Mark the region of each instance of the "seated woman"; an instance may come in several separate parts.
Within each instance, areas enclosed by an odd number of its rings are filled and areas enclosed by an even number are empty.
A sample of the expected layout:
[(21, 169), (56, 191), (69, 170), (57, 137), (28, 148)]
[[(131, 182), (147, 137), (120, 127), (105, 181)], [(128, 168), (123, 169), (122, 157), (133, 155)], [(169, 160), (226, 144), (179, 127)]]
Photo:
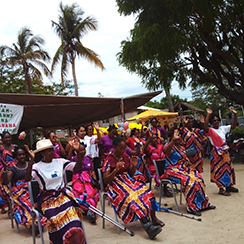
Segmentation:
[[(232, 186), (236, 184), (235, 173), (234, 169), (229, 153), (229, 148), (226, 142), (226, 135), (230, 130), (235, 128), (237, 124), (237, 112), (233, 109), (229, 108), (232, 113), (234, 113), (234, 122), (230, 125), (224, 126), (220, 126), (220, 118), (216, 115), (212, 114), (212, 110), (207, 107), (207, 116), (204, 125), (204, 133), (208, 136), (213, 147), (212, 148), (210, 159), (211, 173), (211, 182), (215, 183), (219, 189), (218, 194), (225, 196), (229, 196), (232, 194), (229, 192), (233, 192), (237, 193), (238, 189)], [(209, 121), (213, 128), (208, 127)]]
[[(108, 185), (108, 194), (110, 201), (119, 217), (126, 223), (131, 222), (139, 218), (150, 239), (153, 239), (157, 234), (161, 232), (164, 223), (158, 219), (155, 214), (155, 210), (150, 209), (155, 203), (155, 199), (153, 194), (148, 188), (144, 182), (144, 177), (140, 174), (135, 174), (137, 162), (137, 157), (133, 156), (131, 160), (128, 155), (124, 152), (125, 150), (126, 144), (123, 138), (119, 137), (115, 137), (113, 140), (113, 145), (114, 151), (105, 159), (102, 170), (104, 173), (103, 175), (104, 183)], [(149, 218), (151, 215), (151, 220)]]
[(81, 223), (82, 215), (82, 211), (73, 194), (69, 190), (65, 188), (64, 175), (64, 170), (77, 170), (82, 167), (82, 160), (79, 148), (79, 142), (72, 142), (72, 147), (76, 150), (77, 156), (77, 162), (71, 162), (62, 158), (54, 159), (54, 154), (53, 145), (49, 139), (44, 139), (37, 142), (36, 147), (38, 149), (33, 152), (40, 152), (42, 156), (42, 160), (36, 164), (30, 163), (27, 170), (25, 179), (29, 182), (32, 178), (36, 179), (41, 190), (37, 200), (37, 204), (47, 219), (50, 243), (54, 244), (67, 243), (78, 244), (85, 243), (85, 238)]
[[(150, 173), (153, 177), (156, 183), (156, 186), (159, 186), (160, 180), (157, 178), (155, 166), (154, 165), (153, 160), (160, 160), (164, 158), (164, 147), (162, 143), (158, 139), (157, 135), (149, 131), (149, 136), (147, 142), (145, 143), (144, 150), (146, 154), (146, 166)], [(173, 195), (167, 188), (167, 184), (164, 184), (164, 196), (169, 197), (173, 197)]]
[[(2, 175), (3, 180), (3, 184), (7, 185), (11, 180), (12, 184), (12, 195), (14, 203), (14, 207), (13, 210), (17, 220), (19, 224), (24, 225), (27, 229), (31, 229), (32, 222), (31, 205), (28, 187), (28, 183), (25, 180), (25, 176), (29, 162), (25, 160), (30, 156), (31, 158), (30, 163), (33, 163), (34, 158), (32, 152), (30, 155), (27, 151), (26, 147), (16, 147), (13, 155), (15, 159), (15, 164), (7, 169), (7, 171), (4, 171)], [(46, 225), (46, 218), (41, 218), (41, 225), (44, 226)], [(36, 224), (36, 230), (38, 227)]]
[(192, 214), (199, 216), (201, 216), (201, 210), (214, 209), (216, 206), (210, 205), (208, 197), (205, 194), (205, 185), (202, 177), (199, 172), (188, 167), (190, 163), (189, 159), (187, 158), (185, 148), (181, 145), (182, 139), (178, 129), (172, 128), (169, 132), (169, 136), (171, 140), (165, 147), (166, 167), (164, 177), (174, 181), (181, 184), (182, 188), (187, 204), (187, 211)]
[(128, 145), (131, 150), (136, 151), (137, 151), (138, 146), (140, 148), (142, 148), (144, 143), (146, 142), (140, 138), (139, 135), (140, 134), (138, 129), (134, 128), (131, 130), (131, 134), (130, 137), (126, 140), (126, 144)]
[[(90, 124), (85, 127), (86, 132), (86, 136), (83, 138), (86, 140), (87, 144), (86, 151), (86, 155), (90, 155), (91, 159), (92, 158), (94, 170), (96, 174), (96, 179), (98, 179), (98, 168), (101, 168), (101, 160), (99, 156), (99, 150), (98, 143), (102, 142), (101, 141), (101, 136), (98, 123), (96, 122), (92, 123), (94, 124)], [(94, 130), (94, 127), (98, 135), (95, 135), (93, 134)]]
[[(97, 188), (93, 185), (91, 178), (95, 176), (95, 172), (93, 170), (93, 164), (90, 158), (91, 157), (85, 156), (86, 152), (85, 144), (81, 143), (79, 147), (80, 153), (82, 160), (82, 167), (78, 169), (74, 169), (73, 171), (72, 188), (72, 192), (75, 196), (77, 198), (83, 199), (85, 193), (87, 196), (86, 201), (93, 206), (96, 207), (99, 199), (99, 192)], [(96, 221), (96, 216), (94, 212), (90, 210), (88, 210), (87, 215), (88, 218), (91, 223), (95, 223)], [(68, 155), (68, 159), (77, 162), (77, 155), (72, 157), (72, 147), (70, 147), (70, 151)], [(68, 142), (71, 143), (70, 139)]]
[(57, 158), (61, 158), (66, 156), (66, 152), (61, 143), (60, 140), (59, 140), (54, 132), (48, 132), (46, 136), (47, 139), (51, 139), (50, 140), (52, 143), (54, 147), (55, 156), (53, 157)]
[[(3, 171), (4, 170), (8, 170), (6, 169), (16, 163), (13, 158), (12, 153), (13, 155), (14, 150), (17, 145), (13, 144), (12, 143), (12, 139), (11, 134), (7, 131), (3, 131), (2, 136), (1, 134), (3, 145), (2, 147), (1, 145), (1, 153), (0, 172), (0, 178)], [(0, 182), (0, 205), (1, 213), (4, 214), (8, 212), (4, 209), (8, 207), (9, 197), (9, 191), (8, 186), (2, 184), (1, 179)]]

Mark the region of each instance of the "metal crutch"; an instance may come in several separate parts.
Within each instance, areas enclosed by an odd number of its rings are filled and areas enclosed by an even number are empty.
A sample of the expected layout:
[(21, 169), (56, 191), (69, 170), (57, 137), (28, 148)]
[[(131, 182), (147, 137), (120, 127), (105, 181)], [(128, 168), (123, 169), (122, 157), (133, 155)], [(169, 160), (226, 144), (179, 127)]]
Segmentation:
[(82, 199), (76, 198), (77, 202), (83, 206), (85, 206), (89, 211), (89, 209), (93, 211), (93, 212), (97, 214), (111, 223), (118, 227), (132, 236), (134, 236), (134, 232), (130, 230), (124, 226), (117, 222), (113, 219), (107, 215), (105, 214), (101, 211), (90, 204), (86, 202), (86, 198), (87, 196), (88, 195), (84, 194), (84, 198)]

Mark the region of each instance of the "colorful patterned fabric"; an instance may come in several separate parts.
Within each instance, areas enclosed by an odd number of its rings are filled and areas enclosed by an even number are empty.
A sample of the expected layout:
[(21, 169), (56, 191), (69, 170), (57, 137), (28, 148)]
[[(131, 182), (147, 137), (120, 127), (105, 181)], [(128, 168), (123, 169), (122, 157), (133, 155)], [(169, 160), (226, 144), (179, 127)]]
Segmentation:
[(148, 145), (146, 156), (146, 162), (148, 169), (155, 180), (156, 184), (158, 185), (160, 182), (157, 177), (156, 174), (156, 170), (154, 165), (153, 160), (160, 160), (164, 158), (164, 151), (163, 153), (164, 146), (161, 144), (157, 144), (156, 148), (151, 145)]
[[(15, 216), (17, 216), (18, 223), (25, 226), (27, 229), (31, 228), (32, 223), (31, 206), (29, 192), (28, 187), (28, 183), (22, 180), (21, 180), (16, 182), (16, 183), (12, 188), (12, 195), (14, 203), (14, 207), (13, 211)], [(40, 222), (41, 222), (42, 227), (46, 225), (46, 218), (42, 217)], [(37, 219), (36, 222), (37, 224)]]
[(188, 206), (187, 207), (188, 211), (196, 211), (201, 210), (206, 208), (210, 205), (208, 197), (205, 194), (205, 186), (204, 181), (200, 173), (185, 166), (184, 163), (190, 160), (186, 156), (184, 147), (177, 148), (176, 146), (173, 146), (171, 155), (166, 155), (166, 163), (165, 176), (171, 180), (182, 185), (182, 189)]
[(226, 151), (223, 147), (223, 149), (213, 146), (210, 157), (210, 161), (211, 169), (210, 174), (211, 182), (214, 182), (219, 188), (223, 187), (227, 187), (236, 184), (235, 179), (235, 172), (230, 157), (228, 150)]
[[(223, 187), (227, 187), (236, 184), (235, 179), (235, 172), (231, 160), (228, 149), (229, 149), (228, 145), (223, 140), (217, 133), (216, 131), (209, 127), (209, 131), (210, 132), (206, 133), (211, 139), (212, 144), (214, 144), (211, 152), (210, 159), (210, 174), (211, 182), (214, 182), (219, 188)], [(227, 129), (228, 131), (228, 127), (223, 127)]]
[(191, 130), (187, 129), (189, 128), (184, 128), (184, 133), (182, 134), (183, 144), (186, 149), (193, 148), (196, 150), (196, 155), (192, 157), (189, 157), (189, 159), (192, 165), (190, 167), (191, 169), (196, 170), (201, 173), (203, 172), (203, 161), (202, 152), (204, 149), (204, 145), (205, 145), (207, 141), (207, 137), (203, 134), (203, 131), (198, 128), (194, 128)]
[[(136, 174), (132, 177), (127, 174), (130, 164), (130, 159), (124, 152), (123, 156), (123, 160), (125, 163), (124, 172), (119, 172), (114, 178), (111, 183), (108, 184), (108, 190), (107, 192), (110, 200), (117, 214), (124, 222), (124, 223), (128, 223), (143, 217), (149, 217), (151, 208), (151, 202), (154, 198), (153, 194), (146, 185), (144, 177), (140, 174)], [(118, 161), (112, 154), (108, 156), (103, 165), (102, 171), (105, 172), (109, 170), (113, 170)]]
[(82, 229), (81, 223), (82, 215), (82, 211), (75, 199), (73, 194), (66, 189), (64, 188), (58, 191), (54, 190), (50, 190), (42, 192), (38, 197), (38, 206), (40, 206), (42, 211), (44, 215), (48, 220), (47, 224), (49, 234), (50, 244), (81, 244), (86, 243), (84, 233)]
[(75, 196), (77, 198), (83, 199), (85, 193), (87, 196), (86, 201), (93, 206), (96, 207), (99, 199), (99, 193), (98, 189), (93, 186), (90, 178), (91, 172), (93, 165), (89, 157), (84, 157), (83, 163), (82, 165), (82, 169), (76, 170), (73, 171), (72, 188), (72, 192)]
[(59, 144), (55, 142), (53, 145), (54, 147), (54, 158), (61, 158), (62, 157), (60, 148)]
[[(2, 181), (0, 180), (0, 200), (1, 198), (0, 205), (0, 209), (4, 209), (4, 208), (8, 207), (8, 203), (10, 199), (9, 198), (9, 190), (8, 186), (2, 184)], [(10, 166), (17, 164), (16, 163), (12, 157), (12, 153), (9, 151), (5, 149), (2, 152), (2, 156), (7, 166), (7, 170)], [(1, 167), (0, 174), (0, 179), (2, 178), (2, 173), (4, 170), (3, 166), (0, 160), (0, 169)]]

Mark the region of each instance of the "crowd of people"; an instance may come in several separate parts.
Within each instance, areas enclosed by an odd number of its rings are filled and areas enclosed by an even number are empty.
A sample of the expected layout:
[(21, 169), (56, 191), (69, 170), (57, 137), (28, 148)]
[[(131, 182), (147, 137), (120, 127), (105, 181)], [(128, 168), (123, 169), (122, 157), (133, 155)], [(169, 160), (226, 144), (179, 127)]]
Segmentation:
[[(98, 123), (78, 126), (67, 141), (66, 145), (62, 144), (54, 132), (48, 132), (45, 137), (36, 143), (35, 149), (30, 150), (28, 146), (19, 146), (12, 144), (10, 132), (3, 132), (0, 144), (0, 156), (1, 160), (0, 167), (0, 204), (1, 214), (7, 214), (10, 200), (9, 193), (11, 187), (14, 203), (14, 217), (29, 230), (32, 226), (31, 207), (27, 182), (34, 179), (39, 183), (40, 191), (37, 200), (37, 204), (43, 215), (41, 222), (43, 227), (47, 224), (50, 239), (50, 243), (85, 243), (85, 237), (81, 222), (82, 216), (86, 215), (91, 224), (96, 223), (97, 216), (94, 212), (79, 205), (77, 198), (83, 199), (86, 193), (86, 201), (96, 208), (99, 199), (98, 168), (102, 169), (104, 182), (111, 203), (118, 216), (126, 223), (139, 220), (150, 239), (154, 239), (161, 231), (165, 223), (156, 217), (159, 207), (153, 193), (146, 184), (151, 176), (155, 182), (155, 187), (159, 186), (161, 179), (169, 179), (176, 183), (181, 184), (183, 193), (186, 201), (187, 212), (197, 216), (201, 216), (201, 211), (215, 209), (215, 206), (211, 205), (205, 191), (205, 184), (202, 175), (203, 169), (203, 156), (208, 140), (211, 142), (212, 148), (210, 159), (211, 171), (211, 181), (217, 185), (220, 195), (230, 196), (232, 192), (239, 192), (235, 186), (235, 172), (229, 154), (225, 137), (228, 132), (236, 126), (237, 122), (236, 111), (230, 108), (230, 112), (234, 114), (233, 124), (225, 126), (219, 126), (220, 118), (212, 113), (212, 109), (207, 109), (207, 116), (200, 118), (201, 128), (194, 128), (194, 120), (192, 116), (182, 117), (182, 123), (178, 126), (160, 128), (157, 118), (152, 118), (147, 129), (143, 121), (141, 130), (134, 128), (129, 136), (124, 131), (119, 134), (116, 125), (110, 125), (106, 135), (101, 136)], [(165, 170), (158, 180), (153, 161), (163, 159), (165, 163)], [(72, 190), (66, 189), (65, 174), (67, 170), (73, 172), (72, 185)], [(172, 197), (172, 193), (165, 183), (163, 192), (165, 197)]]

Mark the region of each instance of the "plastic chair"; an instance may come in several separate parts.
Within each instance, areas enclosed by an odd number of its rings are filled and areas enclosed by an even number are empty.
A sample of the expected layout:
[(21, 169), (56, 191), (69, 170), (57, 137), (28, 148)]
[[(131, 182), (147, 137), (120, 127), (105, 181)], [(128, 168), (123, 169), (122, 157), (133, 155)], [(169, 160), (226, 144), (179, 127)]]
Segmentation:
[(10, 214), (9, 214), (11, 221), (11, 227), (14, 228), (14, 219), (15, 221), (18, 234), (19, 233), (20, 233), (18, 221), (16, 219), (13, 213), (14, 205), (14, 203), (12, 195), (12, 182), (9, 182), (9, 193), (10, 191), (9, 196), (10, 197), (9, 208)]
[(161, 177), (164, 173), (165, 167), (165, 159), (162, 160), (153, 160), (153, 161), (156, 171), (157, 176), (160, 181), (160, 188), (159, 203), (161, 209), (161, 199), (163, 196), (163, 191), (162, 186), (165, 184), (169, 184), (171, 188), (175, 203), (177, 211), (179, 212), (179, 209), (177, 201), (175, 194), (175, 191), (173, 185), (174, 184), (176, 183), (168, 179), (162, 179), (160, 180), (160, 175)]
[(72, 186), (68, 185), (69, 182), (72, 182), (73, 175), (73, 171), (67, 170), (66, 170), (64, 175), (65, 179), (65, 187), (69, 189), (71, 192), (72, 190)]
[[(107, 198), (109, 202), (107, 191), (106, 193), (104, 190), (105, 188), (104, 185), (103, 178), (101, 169), (99, 167), (98, 169), (98, 173), (100, 185), (99, 196), (100, 194), (100, 200), (101, 208), (104, 215), (105, 213), (105, 201)], [(116, 212), (114, 209), (115, 217), (116, 222), (118, 222), (118, 217)], [(119, 235), (121, 233), (120, 228), (117, 227), (117, 231)], [(105, 220), (103, 217), (103, 228), (105, 228)]]
[(39, 185), (37, 181), (29, 181), (28, 184), (29, 191), (31, 204), (32, 212), (32, 228), (33, 244), (37, 243), (36, 242), (35, 237), (35, 218), (37, 218), (38, 223), (38, 227), (41, 240), (41, 243), (44, 244), (44, 240), (43, 235), (42, 228), (40, 220), (41, 215), (40, 210), (38, 210), (35, 206), (36, 198), (38, 195), (40, 190)]

